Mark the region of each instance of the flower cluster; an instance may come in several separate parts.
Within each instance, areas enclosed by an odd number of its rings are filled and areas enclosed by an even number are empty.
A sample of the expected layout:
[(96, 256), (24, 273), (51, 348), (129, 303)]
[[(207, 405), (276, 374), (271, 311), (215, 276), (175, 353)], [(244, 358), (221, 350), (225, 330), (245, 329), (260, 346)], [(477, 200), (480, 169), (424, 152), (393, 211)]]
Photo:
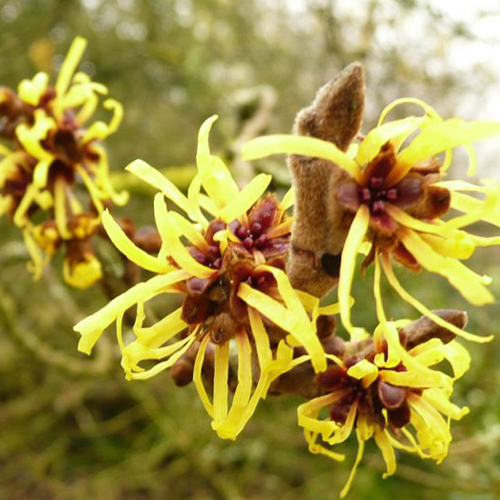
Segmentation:
[[(96, 121), (87, 125), (99, 105), (99, 96), (108, 94), (104, 85), (91, 81), (87, 75), (76, 70), (86, 46), (85, 39), (76, 37), (61, 68), (54, 86), (49, 84), (49, 75), (40, 72), (30, 80), (22, 80), (16, 92), (5, 88), (0, 88), (0, 137), (10, 142), (12, 146), (0, 145), (0, 155), (5, 156), (0, 162), (0, 214), (7, 213), (22, 230), (26, 244), (32, 259), (32, 268), (35, 278), (39, 277), (44, 266), (59, 247), (65, 245), (64, 277), (69, 284), (78, 287), (89, 286), (102, 276), (100, 264), (93, 253), (90, 241), (100, 224), (100, 215), (104, 208), (112, 203), (123, 204), (127, 202), (127, 194), (114, 192), (109, 177), (107, 153), (100, 142), (117, 130), (123, 115), (122, 105), (113, 99), (104, 100), (103, 107), (112, 112), (111, 122)], [(90, 204), (78, 196), (75, 188), (81, 184), (88, 193)]]
[[(458, 420), (468, 413), (468, 408), (460, 408), (450, 402), (453, 382), (462, 376), (469, 368), (470, 357), (466, 349), (454, 340), (447, 343), (436, 337), (423, 341), (405, 335), (404, 328), (398, 328), (394, 322), (385, 326), (398, 333), (405, 351), (404, 360), (396, 364), (390, 362), (386, 347), (377, 347), (373, 341), (362, 341), (346, 344), (342, 350), (342, 358), (330, 355), (331, 363), (327, 370), (317, 375), (315, 381), (321, 395), (298, 407), (298, 423), (302, 427), (311, 452), (323, 454), (341, 462), (345, 457), (316, 442), (319, 438), (327, 445), (336, 445), (346, 441), (354, 429), (359, 443), (358, 453), (348, 481), (341, 493), (341, 498), (347, 494), (363, 455), (364, 443), (372, 437), (381, 451), (387, 467), (385, 478), (396, 471), (396, 459), (395, 450), (402, 450), (441, 462), (447, 455), (451, 437), (448, 420)], [(453, 377), (429, 368), (446, 359), (452, 367)], [(319, 417), (322, 409), (328, 409), (326, 420)]]
[[(198, 173), (192, 182), (186, 196), (159, 172), (138, 159), (126, 169), (160, 191), (154, 199), (155, 222), (163, 243), (156, 257), (135, 246), (107, 211), (103, 215), (103, 225), (111, 241), (131, 261), (156, 275), (150, 279), (138, 284), (114, 299), (101, 310), (77, 324), (74, 328), (82, 335), (79, 346), (80, 351), (89, 353), (103, 331), (115, 320), (122, 354), (122, 365), (129, 379), (145, 379), (173, 366), (185, 356), (192, 361), (192, 376), (202, 402), (213, 421), (212, 425), (220, 437), (235, 439), (253, 413), (259, 400), (265, 397), (270, 384), (278, 375), (304, 360), (293, 358), (293, 346), (303, 346), (316, 371), (326, 369), (326, 357), (316, 333), (316, 321), (322, 312), (317, 298), (293, 289), (284, 271), (292, 220), (285, 212), (294, 200), (289, 193), (281, 202), (273, 194), (264, 194), (271, 180), (270, 175), (260, 174), (240, 191), (221, 159), (209, 151), (208, 136), (215, 116), (206, 121), (200, 129), (197, 156)], [(154, 297), (172, 293), (184, 296), (182, 305), (152, 326), (145, 326), (145, 303)], [(133, 326), (134, 340), (125, 346), (122, 334), (122, 322), (125, 311), (135, 304), (138, 315)], [(229, 387), (233, 378), (232, 351), (236, 352), (237, 370), (233, 397), (229, 406)], [(166, 208), (165, 198), (187, 215)], [(140, 362), (157, 361), (152, 367), (145, 369)], [(213, 387), (213, 398), (208, 396), (206, 385)], [(254, 373), (258, 380), (255, 388), (253, 384)]]
[[(387, 465), (387, 476), (396, 472), (396, 450), (403, 450), (440, 462), (446, 457), (451, 439), (449, 420), (459, 420), (469, 411), (450, 402), (454, 384), (469, 368), (471, 357), (455, 336), (483, 343), (491, 339), (464, 331), (466, 315), (459, 320), (448, 312), (430, 310), (401, 287), (393, 268), (394, 261), (413, 271), (427, 270), (444, 276), (473, 305), (492, 303), (488, 277), (478, 275), (463, 264), (479, 246), (500, 245), (500, 237), (484, 237), (471, 234), (463, 228), (481, 220), (500, 228), (500, 187), (491, 180), (478, 185), (445, 179), (455, 146), (464, 145), (470, 157), (470, 174), (475, 173), (474, 141), (500, 135), (500, 124), (442, 119), (433, 108), (413, 98), (392, 102), (381, 114), (379, 125), (344, 151), (333, 143), (314, 137), (281, 135), (258, 138), (244, 145), (244, 158), (254, 159), (281, 152), (330, 162), (343, 173), (320, 188), (333, 192), (312, 193), (324, 202), (332, 199), (343, 213), (334, 215), (346, 235), (340, 260), (338, 304), (320, 307), (320, 298), (308, 293), (287, 274), (293, 251), (316, 271), (320, 262), (332, 278), (337, 271), (337, 255), (292, 246), (293, 219), (285, 212), (295, 203), (293, 188), (281, 199), (267, 192), (272, 177), (261, 173), (240, 190), (223, 161), (209, 150), (209, 134), (216, 115), (205, 121), (200, 129), (196, 156), (197, 172), (185, 195), (170, 180), (141, 160), (132, 161), (127, 170), (160, 192), (154, 197), (154, 214), (159, 243), (156, 249), (138, 246), (105, 209), (101, 221), (110, 240), (129, 262), (154, 275), (135, 285), (74, 327), (81, 335), (78, 349), (88, 355), (104, 331), (115, 322), (122, 366), (128, 380), (144, 380), (168, 369), (179, 386), (192, 381), (219, 437), (235, 440), (268, 392), (300, 394), (309, 400), (298, 408), (298, 419), (311, 450), (341, 461), (345, 457), (327, 447), (345, 442), (354, 431), (360, 444), (355, 463), (341, 497), (348, 493), (366, 443), (373, 436)], [(378, 326), (372, 334), (353, 324), (351, 291), (359, 253), (365, 253), (362, 271), (374, 264), (374, 291)], [(43, 158), (32, 169), (34, 187), (39, 176), (54, 189), (55, 220), (32, 232), (45, 248), (55, 248), (62, 229), (74, 234), (55, 189), (43, 172)], [(382, 302), (382, 271), (396, 292), (425, 316), (418, 321), (388, 319)], [(181, 296), (181, 305), (153, 324), (148, 319), (148, 301), (165, 294)], [(425, 114), (386, 122), (387, 113), (402, 102), (421, 105)], [(92, 183), (77, 169), (89, 190), (97, 212), (101, 213), (104, 191), (114, 200), (115, 194)], [(83, 214), (77, 213), (80, 238), (87, 246), (95, 225)], [(307, 220), (308, 211), (296, 210), (300, 231), (314, 233), (317, 228)], [(340, 312), (341, 322), (351, 336), (349, 343), (336, 336), (333, 315)], [(17, 203), (14, 219), (30, 214), (24, 199), (11, 196), (10, 203)], [(124, 333), (125, 312), (135, 306), (135, 320)], [(448, 360), (453, 376), (442, 372), (439, 363)], [(307, 196), (297, 188), (297, 201), (307, 204)], [(312, 240), (334, 233), (321, 230)], [(316, 223), (325, 214), (312, 210)], [(316, 175), (311, 167), (304, 178)]]

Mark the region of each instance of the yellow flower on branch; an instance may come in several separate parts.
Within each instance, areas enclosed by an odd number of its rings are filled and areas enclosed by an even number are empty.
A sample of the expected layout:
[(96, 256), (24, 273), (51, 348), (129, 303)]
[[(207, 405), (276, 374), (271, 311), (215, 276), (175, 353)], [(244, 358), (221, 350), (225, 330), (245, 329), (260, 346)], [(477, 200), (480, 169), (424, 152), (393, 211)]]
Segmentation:
[[(461, 408), (450, 402), (453, 383), (469, 369), (470, 357), (466, 349), (455, 340), (445, 343), (436, 337), (422, 343), (400, 348), (405, 350), (404, 360), (390, 367), (388, 350), (374, 345), (374, 350), (365, 348), (345, 361), (330, 355), (331, 364), (326, 371), (316, 376), (315, 383), (321, 389), (322, 395), (298, 407), (298, 423), (302, 427), (311, 452), (325, 455), (340, 462), (346, 458), (325, 445), (334, 446), (347, 440), (351, 434), (355, 432), (358, 443), (358, 451), (352, 470), (340, 496), (345, 498), (350, 488), (358, 466), (363, 456), (365, 442), (373, 438), (381, 452), (387, 468), (384, 478), (396, 472), (396, 449), (418, 454), (422, 458), (430, 458), (439, 463), (446, 457), (452, 438), (450, 431), (450, 420), (458, 420), (468, 413), (468, 408)], [(453, 377), (430, 368), (447, 359), (452, 368)], [(392, 322), (377, 328), (390, 328), (398, 334), (397, 324)], [(325, 419), (319, 415), (326, 408), (328, 415)]]
[[(463, 228), (481, 220), (500, 228), (500, 188), (495, 181), (483, 181), (482, 185), (461, 181), (443, 181), (452, 159), (452, 149), (461, 145), (465, 146), (470, 158), (469, 174), (475, 173), (476, 161), (472, 142), (500, 135), (500, 122), (468, 122), (458, 119), (443, 120), (432, 107), (417, 99), (401, 99), (387, 106), (380, 118), (378, 126), (372, 130), (358, 143), (353, 144), (345, 153), (332, 143), (311, 137), (281, 135), (262, 137), (249, 141), (243, 148), (243, 156), (247, 159), (262, 158), (271, 154), (284, 153), (309, 156), (329, 160), (348, 173), (350, 177), (332, 192), (343, 209), (350, 227), (342, 253), (338, 291), (342, 322), (352, 336), (367, 334), (353, 325), (348, 304), (358, 253), (364, 251), (368, 254), (363, 263), (363, 270), (381, 256), (383, 269), (390, 283), (401, 297), (421, 312), (458, 335), (480, 342), (492, 340), (463, 332), (438, 317), (400, 286), (393, 270), (393, 259), (413, 271), (425, 270), (442, 275), (473, 305), (483, 305), (493, 302), (493, 296), (486, 286), (492, 282), (490, 278), (476, 274), (461, 262), (471, 256), (477, 247), (500, 244), (500, 237), (482, 237), (470, 233)], [(421, 106), (425, 114), (387, 122), (385, 118), (394, 107), (404, 103), (413, 103)], [(443, 218), (451, 209), (461, 212), (458, 216)], [(436, 155), (443, 152), (445, 156), (442, 164)]]
[[(199, 134), (197, 157), (197, 174), (189, 187), (187, 196), (159, 172), (139, 159), (126, 169), (160, 191), (154, 198), (155, 222), (163, 244), (157, 255), (148, 254), (133, 244), (109, 214), (104, 212), (103, 225), (111, 241), (131, 261), (156, 275), (152, 278), (133, 287), (75, 326), (82, 336), (79, 345), (81, 351), (89, 353), (101, 334), (111, 323), (116, 322), (118, 339), (122, 352), (122, 365), (128, 379), (146, 379), (172, 366), (191, 349), (197, 350), (193, 371), (193, 378), (201, 400), (212, 419), (212, 426), (221, 438), (235, 439), (253, 413), (259, 400), (265, 397), (271, 381), (304, 359), (293, 359), (293, 346), (304, 346), (317, 372), (326, 369), (326, 357), (316, 333), (316, 320), (321, 311), (318, 299), (293, 289), (283, 269), (288, 250), (292, 219), (285, 214), (293, 200), (290, 193), (281, 203), (274, 195), (265, 194), (272, 177), (261, 173), (240, 191), (222, 160), (210, 152), (208, 138), (210, 129), (217, 116), (204, 121)], [(182, 306), (151, 326), (145, 326), (145, 302), (162, 294), (181, 294), (185, 297)], [(122, 333), (123, 314), (134, 305), (138, 312), (133, 329), (136, 338), (125, 346)], [(212, 398), (208, 394), (203, 375), (207, 355), (213, 361)], [(232, 357), (237, 358), (236, 388), (231, 401), (229, 394)], [(187, 215), (166, 208), (166, 199)], [(145, 361), (157, 363), (147, 369), (140, 365)], [(258, 380), (254, 388), (254, 372)]]
[[(22, 228), (32, 259), (32, 266), (36, 277), (41, 273), (41, 264), (47, 262), (53, 248), (42, 246), (46, 239), (38, 237), (43, 229), (32, 222), (32, 217), (38, 212), (43, 212), (47, 224), (56, 226), (50, 232), (57, 231), (57, 239), (65, 243), (67, 247), (75, 246), (74, 242), (81, 239), (72, 229), (82, 232), (77, 220), (93, 218), (98, 222), (100, 214), (106, 205), (127, 203), (127, 193), (115, 193), (110, 181), (107, 154), (100, 142), (116, 131), (122, 119), (123, 111), (121, 104), (113, 99), (104, 100), (103, 107), (113, 113), (110, 122), (97, 121), (87, 125), (99, 105), (99, 96), (107, 94), (108, 90), (104, 85), (91, 81), (87, 75), (76, 71), (86, 46), (84, 38), (76, 37), (62, 66), (54, 86), (50, 86), (50, 79), (47, 73), (38, 73), (32, 80), (22, 80), (16, 93), (8, 89), (0, 89), (0, 114), (3, 118), (0, 137), (12, 142), (11, 148), (0, 144), (0, 155), (4, 157), (0, 162), (0, 214), (9, 213), (16, 225)], [(100, 277), (99, 267), (87, 248), (85, 259), (81, 254), (77, 260), (80, 264), (85, 261), (85, 273), (71, 264), (72, 258), (67, 255), (65, 277), (69, 278), (68, 282), (77, 286), (87, 286)], [(76, 184), (83, 185), (92, 203), (92, 208), (87, 213), (75, 191)], [(93, 271), (84, 278), (86, 271)]]

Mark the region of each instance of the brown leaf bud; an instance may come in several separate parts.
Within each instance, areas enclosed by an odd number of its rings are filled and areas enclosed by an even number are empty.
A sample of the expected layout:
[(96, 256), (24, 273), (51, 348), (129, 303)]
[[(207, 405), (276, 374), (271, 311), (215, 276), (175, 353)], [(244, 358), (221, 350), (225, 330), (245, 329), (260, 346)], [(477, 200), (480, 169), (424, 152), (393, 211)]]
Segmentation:
[[(339, 185), (349, 180), (347, 174), (332, 162), (320, 159), (294, 155), (289, 157), (289, 165), (296, 191), (295, 220), (290, 255), (287, 268), (293, 286), (320, 297), (325, 295), (338, 281), (340, 256), (348, 230), (344, 220), (345, 214), (335, 196), (335, 192)], [(294, 126), (294, 132), (301, 135), (310, 136), (333, 142), (340, 149), (345, 150), (358, 133), (362, 119), (364, 107), (364, 74), (361, 64), (354, 63), (349, 66), (336, 78), (320, 89), (313, 103), (298, 114)]]

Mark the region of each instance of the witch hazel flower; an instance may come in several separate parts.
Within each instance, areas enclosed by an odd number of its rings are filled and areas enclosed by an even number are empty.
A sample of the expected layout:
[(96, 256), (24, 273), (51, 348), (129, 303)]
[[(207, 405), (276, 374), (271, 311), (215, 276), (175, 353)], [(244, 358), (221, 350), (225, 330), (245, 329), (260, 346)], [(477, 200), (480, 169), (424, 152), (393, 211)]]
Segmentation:
[[(31, 269), (37, 279), (55, 251), (61, 246), (65, 246), (64, 277), (70, 285), (85, 288), (101, 277), (101, 266), (88, 243), (100, 223), (100, 213), (112, 203), (122, 205), (127, 202), (127, 193), (116, 193), (110, 180), (107, 153), (101, 142), (117, 130), (123, 117), (122, 105), (113, 99), (106, 99), (102, 106), (113, 114), (110, 122), (96, 121), (88, 125), (99, 105), (99, 98), (109, 92), (104, 85), (94, 82), (84, 73), (76, 71), (86, 46), (86, 41), (78, 36), (72, 44), (54, 85), (50, 84), (49, 75), (42, 72), (20, 83), (16, 92), (5, 88), (0, 89), (0, 137), (12, 144), (8, 146), (0, 143), (0, 154), (4, 157), (0, 162), (0, 215), (6, 212), (21, 229), (32, 260)], [(76, 185), (83, 185), (90, 201), (90, 208), (77, 194)], [(44, 220), (40, 223), (40, 213)]]
[[(465, 407), (461, 408), (450, 401), (454, 384), (469, 368), (471, 360), (468, 351), (454, 339), (450, 331), (445, 336), (438, 325), (428, 329), (431, 335), (407, 335), (419, 331), (418, 325), (422, 320), (411, 323), (405, 319), (388, 325), (400, 336), (401, 348), (405, 350), (404, 362), (390, 363), (387, 346), (379, 346), (370, 339), (347, 343), (339, 356), (329, 354), (329, 367), (313, 379), (319, 395), (298, 407), (298, 422), (303, 431), (311, 453), (324, 455), (336, 461), (343, 461), (346, 457), (335, 449), (354, 433), (358, 442), (358, 451), (349, 477), (340, 494), (341, 498), (346, 496), (354, 480), (357, 468), (362, 459), (366, 441), (373, 439), (381, 452), (387, 468), (384, 478), (395, 473), (397, 465), (397, 451), (413, 453), (424, 459), (433, 459), (439, 464), (446, 458), (451, 441), (450, 420), (459, 420), (470, 411)], [(433, 367), (446, 360), (451, 366), (453, 375), (448, 375)], [(380, 324), (377, 329), (388, 327)], [(433, 330), (443, 338), (432, 334)]]
[[(123, 365), (127, 379), (142, 380), (153, 376), (184, 361), (183, 366), (193, 370), (186, 375), (188, 383), (191, 375), (205, 409), (212, 419), (212, 426), (221, 438), (235, 439), (252, 415), (260, 399), (265, 397), (272, 380), (305, 359), (293, 357), (293, 347), (302, 345), (317, 372), (326, 369), (326, 357), (316, 331), (316, 321), (322, 312), (317, 299), (292, 287), (284, 271), (289, 245), (291, 221), (285, 210), (294, 202), (291, 192), (280, 202), (275, 195), (265, 194), (272, 177), (261, 173), (240, 191), (223, 161), (210, 152), (208, 138), (210, 129), (217, 116), (205, 120), (199, 132), (197, 159), (198, 172), (185, 195), (162, 174), (141, 160), (132, 163), (126, 169), (159, 191), (154, 200), (155, 221), (162, 242), (158, 255), (152, 255), (134, 245), (107, 211), (102, 216), (103, 225), (111, 241), (132, 262), (155, 276), (134, 286), (76, 325), (74, 329), (81, 334), (79, 349), (88, 355), (104, 330), (115, 321)], [(144, 304), (151, 299), (165, 294), (174, 294), (183, 297), (182, 305), (153, 325), (147, 326)], [(137, 309), (133, 341), (125, 343), (122, 330), (124, 313), (133, 305)], [(167, 208), (166, 199), (186, 215)], [(230, 385), (234, 385), (234, 396), (230, 395)], [(237, 368), (232, 365), (235, 357)]]
[[(492, 337), (480, 337), (448, 325), (402, 287), (393, 270), (393, 261), (413, 271), (426, 270), (443, 276), (473, 305), (491, 304), (495, 299), (487, 287), (491, 282), (491, 278), (476, 273), (462, 263), (480, 247), (500, 244), (500, 237), (481, 237), (464, 229), (479, 220), (500, 228), (500, 188), (495, 181), (485, 180), (479, 185), (460, 180), (445, 180), (452, 160), (452, 149), (463, 145), (468, 152), (471, 165), (468, 172), (471, 176), (476, 170), (476, 160), (472, 142), (500, 135), (500, 122), (467, 122), (456, 118), (445, 120), (429, 105), (417, 99), (401, 99), (390, 104), (382, 113), (378, 125), (363, 138), (354, 142), (344, 151), (331, 142), (314, 137), (283, 135), (266, 136), (249, 141), (243, 148), (243, 156), (247, 159), (256, 159), (279, 153), (289, 153), (295, 158), (318, 158), (330, 161), (343, 172), (328, 195), (339, 206), (347, 233), (341, 253), (338, 292), (342, 323), (353, 336), (366, 336), (367, 332), (352, 324), (349, 301), (358, 253), (362, 252), (366, 254), (362, 270), (380, 259), (382, 268), (389, 282), (401, 297), (423, 314), (465, 338), (479, 342), (488, 342)], [(386, 116), (394, 107), (406, 103), (418, 104), (425, 112), (420, 116), (410, 116), (401, 120), (386, 121)], [(443, 162), (438, 156), (444, 152)], [(461, 213), (456, 215), (449, 210)]]

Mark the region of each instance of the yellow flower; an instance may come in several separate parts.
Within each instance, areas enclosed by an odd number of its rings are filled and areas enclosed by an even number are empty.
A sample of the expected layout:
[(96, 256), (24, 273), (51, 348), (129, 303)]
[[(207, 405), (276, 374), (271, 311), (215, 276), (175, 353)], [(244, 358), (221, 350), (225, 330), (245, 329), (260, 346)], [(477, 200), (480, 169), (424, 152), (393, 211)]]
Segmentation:
[[(162, 244), (157, 256), (150, 255), (134, 245), (106, 211), (103, 215), (103, 225), (113, 243), (131, 261), (156, 276), (133, 287), (75, 326), (82, 336), (79, 345), (81, 351), (89, 353), (103, 331), (116, 320), (118, 340), (122, 350), (122, 364), (128, 379), (146, 379), (173, 365), (193, 346), (197, 351), (193, 373), (193, 379), (202, 402), (213, 421), (212, 426), (222, 438), (235, 439), (253, 413), (259, 400), (265, 397), (271, 380), (303, 360), (293, 358), (293, 346), (301, 345), (306, 349), (316, 370), (326, 369), (326, 357), (316, 333), (315, 321), (322, 311), (317, 299), (292, 288), (283, 270), (289, 244), (291, 220), (284, 211), (294, 202), (290, 194), (280, 203), (274, 195), (263, 196), (271, 180), (270, 175), (260, 174), (240, 191), (222, 160), (210, 152), (208, 138), (210, 129), (217, 116), (204, 121), (199, 134), (197, 157), (197, 174), (189, 187), (187, 197), (159, 172), (140, 160), (134, 162), (126, 169), (160, 191), (154, 199), (155, 220)], [(144, 306), (149, 299), (167, 293), (183, 294), (185, 298), (182, 306), (151, 326), (144, 326), (145, 315)], [(137, 317), (133, 329), (136, 338), (125, 347), (122, 335), (122, 315), (132, 306), (137, 306)], [(213, 398), (209, 397), (201, 375), (208, 350), (213, 359)], [(230, 405), (229, 386), (231, 352), (238, 360), (236, 388)], [(188, 217), (167, 209), (165, 198), (182, 210)], [(143, 360), (154, 360), (158, 363), (147, 370), (139, 365)], [(253, 372), (259, 378), (253, 388)], [(252, 359), (257, 360), (258, 366), (252, 366)], [(210, 222), (207, 213), (214, 217)]]
[[(443, 181), (452, 158), (451, 153), (454, 146), (465, 145), (471, 161), (469, 175), (475, 172), (475, 158), (472, 142), (500, 135), (500, 122), (468, 122), (458, 119), (443, 120), (432, 107), (416, 99), (401, 99), (387, 106), (380, 118), (378, 126), (369, 132), (366, 137), (343, 152), (332, 143), (310, 137), (279, 135), (258, 138), (248, 142), (243, 149), (245, 159), (255, 159), (278, 153), (285, 153), (310, 156), (330, 160), (350, 175), (350, 179), (337, 187), (334, 195), (352, 221), (342, 254), (338, 294), (343, 324), (352, 335), (367, 335), (362, 329), (353, 326), (348, 304), (358, 253), (364, 251), (367, 255), (363, 265), (363, 269), (381, 257), (384, 271), (390, 283), (400, 295), (420, 312), (458, 335), (480, 342), (488, 342), (491, 338), (479, 337), (460, 330), (438, 317), (401, 287), (393, 271), (392, 259), (412, 270), (424, 269), (444, 276), (472, 304), (481, 305), (493, 302), (493, 296), (486, 286), (491, 282), (490, 278), (476, 274), (461, 262), (471, 256), (478, 246), (500, 245), (500, 237), (487, 238), (471, 234), (462, 228), (479, 221), (484, 221), (500, 228), (500, 188), (494, 181), (485, 181), (480, 185), (459, 181)], [(417, 103), (424, 109), (424, 116), (412, 116), (399, 120), (385, 122), (386, 115), (396, 106), (403, 103)], [(441, 219), (451, 208), (460, 211), (463, 215)], [(445, 152), (444, 164), (440, 164), (436, 154)], [(477, 193), (484, 198), (472, 197), (466, 193)]]
[[(366, 341), (362, 341), (363, 348), (358, 350), (351, 346), (350, 355), (343, 360), (333, 356), (329, 356), (333, 362), (326, 371), (317, 375), (315, 382), (324, 394), (298, 407), (298, 423), (302, 427), (311, 452), (325, 455), (335, 460), (342, 461), (344, 456), (318, 443), (318, 439), (331, 446), (345, 442), (354, 430), (360, 447), (348, 480), (341, 493), (342, 498), (348, 493), (363, 454), (365, 442), (373, 437), (383, 456), (387, 469), (384, 478), (395, 473), (396, 467), (395, 449), (418, 454), (422, 458), (430, 458), (440, 463), (447, 455), (452, 438), (449, 427), (449, 420), (459, 420), (469, 411), (450, 402), (453, 382), (460, 377), (469, 369), (470, 357), (466, 349), (454, 340), (446, 344), (436, 337), (416, 345), (409, 345), (403, 362), (390, 366), (388, 351), (373, 344), (373, 349), (367, 349)], [(446, 359), (452, 367), (453, 377), (429, 368)], [(324, 419), (318, 416), (323, 409), (328, 409), (328, 417)], [(396, 322), (387, 325), (398, 333)]]
[[(103, 107), (113, 113), (110, 124), (98, 120), (87, 126), (99, 103), (99, 95), (105, 95), (108, 91), (104, 85), (91, 81), (87, 75), (76, 70), (86, 46), (84, 38), (76, 37), (62, 66), (54, 86), (49, 84), (49, 76), (45, 73), (38, 73), (32, 80), (24, 80), (19, 84), (17, 94), (8, 89), (0, 89), (0, 113), (4, 121), (0, 136), (13, 142), (12, 149), (0, 144), (0, 155), (5, 156), (0, 162), (0, 215), (6, 212), (12, 216), (14, 223), (23, 229), (25, 237), (36, 243), (30, 218), (41, 210), (49, 221), (54, 221), (59, 239), (69, 242), (77, 238), (70, 229), (71, 220), (83, 214), (82, 202), (77, 198), (73, 188), (76, 183), (82, 183), (90, 196), (95, 214), (100, 214), (108, 203), (124, 204), (127, 200), (127, 193), (115, 193), (109, 178), (107, 154), (100, 142), (116, 131), (122, 119), (123, 111), (121, 104), (112, 99), (104, 100)], [(49, 260), (34, 258), (34, 252), (45, 252), (47, 257), (52, 252), (42, 246), (37, 250), (30, 244), (30, 252), (33, 258), (32, 266), (36, 277), (41, 273), (40, 263)], [(91, 285), (99, 274), (94, 263), (92, 273), (83, 280)], [(65, 272), (65, 277), (70, 277), (72, 273)]]
[(24, 240), (31, 257), (31, 270), (35, 279), (39, 278), (42, 271), (59, 248), (65, 246), (65, 258), (63, 264), (63, 277), (68, 284), (76, 288), (87, 288), (103, 277), (100, 261), (95, 257), (92, 247), (92, 238), (101, 224), (100, 218), (94, 214), (84, 213), (68, 218), (68, 219), (68, 226), (72, 235), (71, 239), (62, 239), (58, 230), (55, 221), (51, 220), (41, 224), (33, 225), (29, 223), (23, 231)]

